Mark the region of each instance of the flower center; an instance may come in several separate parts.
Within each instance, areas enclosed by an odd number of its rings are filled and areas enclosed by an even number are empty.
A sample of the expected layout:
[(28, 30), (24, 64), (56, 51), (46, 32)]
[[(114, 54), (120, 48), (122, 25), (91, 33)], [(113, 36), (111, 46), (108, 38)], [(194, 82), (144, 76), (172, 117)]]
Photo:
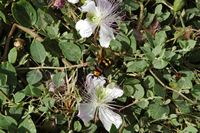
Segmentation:
[(97, 87), (96, 89), (96, 93), (97, 103), (100, 103), (101, 104), (102, 102), (103, 104), (106, 98), (106, 90), (105, 89), (101, 87)]
[(90, 21), (93, 23), (98, 25), (100, 22), (101, 21), (101, 17), (96, 13), (89, 13), (88, 12), (87, 17), (89, 20)]

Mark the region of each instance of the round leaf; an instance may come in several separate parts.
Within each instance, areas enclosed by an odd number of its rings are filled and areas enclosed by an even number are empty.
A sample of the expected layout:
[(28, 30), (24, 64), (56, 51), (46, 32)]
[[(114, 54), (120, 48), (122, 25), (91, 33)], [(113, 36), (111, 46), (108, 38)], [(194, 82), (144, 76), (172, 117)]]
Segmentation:
[(64, 56), (66, 58), (70, 61), (79, 61), (82, 56), (82, 54), (81, 50), (77, 45), (67, 41), (62, 41), (61, 43), (60, 41), (59, 47), (60, 45), (60, 49), (61, 49)]
[(38, 82), (42, 79), (42, 73), (38, 70), (33, 70), (29, 72), (28, 72), (26, 76), (26, 78), (29, 84), (34, 84)]
[(0, 127), (1, 129), (5, 129), (11, 132), (15, 132), (16, 130), (17, 123), (16, 120), (9, 116), (5, 116), (1, 114), (0, 115)]
[(142, 60), (140, 61), (133, 61), (128, 63), (127, 66), (128, 67), (127, 72), (142, 72), (148, 67), (148, 63), (146, 61)]
[(46, 51), (43, 45), (39, 42), (35, 40), (33, 40), (30, 48), (30, 52), (33, 58), (36, 62), (43, 63), (45, 61), (46, 55)]
[(144, 93), (144, 89), (141, 84), (137, 84), (135, 85), (134, 86), (135, 90), (134, 97), (136, 99), (141, 99), (144, 95), (145, 91)]
[(15, 63), (17, 58), (17, 49), (15, 47), (11, 49), (8, 55), (8, 61), (11, 63)]
[(20, 123), (18, 129), (19, 127), (19, 132), (24, 133), (26, 132), (31, 133), (36, 133), (37, 132), (36, 129), (35, 125), (32, 120), (31, 117), (27, 117)]
[(37, 88), (30, 85), (26, 86), (26, 87), (23, 91), (25, 95), (30, 96), (34, 96), (38, 97), (41, 96), (42, 92), (41, 90)]
[(65, 75), (65, 73), (63, 72), (58, 72), (60, 73), (56, 73), (53, 77), (53, 83), (57, 86), (55, 87), (60, 87), (63, 83), (64, 80), (63, 79)]
[(17, 2), (12, 5), (12, 14), (16, 21), (20, 24), (26, 27), (30, 27), (36, 23), (37, 19), (37, 14), (34, 8), (33, 7), (28, 1), (24, 0), (21, 0)]
[(161, 119), (166, 117), (169, 113), (169, 106), (165, 105), (160, 105), (160, 103), (158, 102), (155, 103), (150, 105), (149, 107), (148, 114), (154, 119)]

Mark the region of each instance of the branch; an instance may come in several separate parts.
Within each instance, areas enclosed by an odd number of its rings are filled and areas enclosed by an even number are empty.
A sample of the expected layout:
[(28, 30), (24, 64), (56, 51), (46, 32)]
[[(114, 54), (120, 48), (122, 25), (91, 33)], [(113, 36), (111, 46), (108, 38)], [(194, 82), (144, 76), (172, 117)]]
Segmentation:
[(4, 52), (2, 58), (0, 59), (1, 61), (6, 59), (8, 54), (10, 41), (12, 37), (14, 32), (15, 32), (16, 28), (17, 28), (27, 33), (36, 40), (42, 42), (44, 39), (39, 35), (31, 29), (27, 28), (17, 24), (13, 24), (11, 29), (9, 33), (5, 43)]
[(119, 113), (120, 112), (125, 109), (132, 106), (133, 105), (137, 104), (139, 102), (140, 101), (136, 99), (136, 100), (129, 104), (119, 109)]
[(68, 66), (62, 67), (56, 67), (46, 66), (32, 67), (20, 67), (15, 69), (19, 71), (22, 70), (30, 70), (45, 69), (51, 69), (62, 70), (66, 69), (77, 68), (85, 67), (89, 64), (85, 63), (83, 63), (81, 64)]
[(176, 93), (182, 97), (189, 102), (193, 104), (195, 104), (195, 102), (194, 102), (190, 99), (180, 92), (164, 84), (156, 75), (150, 68), (149, 71), (152, 75), (163, 87)]

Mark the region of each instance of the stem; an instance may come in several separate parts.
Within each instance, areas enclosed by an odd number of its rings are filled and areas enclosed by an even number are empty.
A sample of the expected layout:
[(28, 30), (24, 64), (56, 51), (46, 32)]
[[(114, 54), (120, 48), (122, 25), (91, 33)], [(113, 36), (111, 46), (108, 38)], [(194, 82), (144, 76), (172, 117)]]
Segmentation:
[(35, 32), (34, 31), (34, 30), (27, 28), (17, 24), (12, 24), (14, 25), (19, 29), (27, 33), (31, 36), (36, 40), (40, 42), (42, 42), (44, 39), (39, 35)]
[(195, 104), (195, 102), (194, 102), (190, 99), (180, 92), (164, 84), (156, 75), (155, 73), (154, 75), (154, 73), (150, 68), (149, 71), (152, 75), (163, 87), (176, 93), (182, 97), (189, 102), (193, 104)]
[(185, 28), (185, 26), (182, 16), (180, 14), (180, 19), (182, 27)]
[(137, 31), (140, 31), (142, 24), (144, 16), (143, 17), (144, 11), (144, 6), (142, 2), (139, 2), (140, 8), (140, 12), (139, 19), (137, 25)]
[(66, 69), (77, 68), (85, 67), (89, 64), (86, 63), (82, 63), (84, 64), (72, 65), (72, 66), (58, 67), (45, 66), (33, 67), (20, 67), (15, 69), (19, 71), (22, 70), (29, 70), (44, 69), (51, 69), (62, 70)]
[(133, 105), (138, 103), (140, 101), (136, 99), (136, 100), (129, 104), (125, 106), (120, 109), (119, 108), (119, 112), (120, 112), (125, 109), (132, 106)]
[(13, 34), (16, 29), (16, 28), (15, 24), (13, 24), (11, 29), (9, 33), (5, 43), (4, 52), (3, 56), (1, 60), (5, 60), (7, 57), (9, 48), (9, 44)]
[(31, 36), (36, 40), (42, 42), (44, 39), (41, 37), (35, 32), (31, 29), (27, 28), (17, 24), (13, 24), (11, 29), (6, 40), (5, 44), (4, 53), (1, 59), (1, 61), (6, 59), (8, 54), (10, 41), (14, 32), (15, 32), (16, 28), (17, 28), (27, 33)]

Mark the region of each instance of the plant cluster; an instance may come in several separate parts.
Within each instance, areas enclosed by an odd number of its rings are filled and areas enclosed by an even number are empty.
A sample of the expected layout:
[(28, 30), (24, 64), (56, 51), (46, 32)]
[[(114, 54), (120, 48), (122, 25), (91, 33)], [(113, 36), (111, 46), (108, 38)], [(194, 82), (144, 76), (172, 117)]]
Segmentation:
[(91, 133), (95, 132), (128, 133), (137, 132), (142, 133), (146, 132), (183, 133), (196, 133), (200, 131), (200, 41), (199, 37), (200, 33), (200, 0), (79, 0), (0, 0), (0, 103), (1, 107), (0, 118), (0, 133), (10, 132), (29, 133), (43, 132), (47, 133), (84, 132)]

